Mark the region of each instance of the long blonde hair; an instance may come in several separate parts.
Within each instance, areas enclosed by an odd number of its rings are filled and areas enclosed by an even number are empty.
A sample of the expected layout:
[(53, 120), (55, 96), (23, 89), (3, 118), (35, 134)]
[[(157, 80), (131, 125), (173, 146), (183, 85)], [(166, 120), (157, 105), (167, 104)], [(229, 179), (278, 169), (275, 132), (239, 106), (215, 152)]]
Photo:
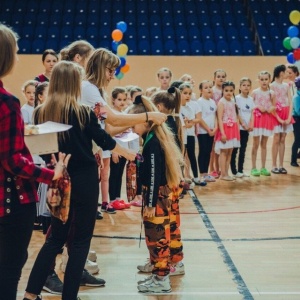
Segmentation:
[[(38, 114), (37, 119), (39, 124), (48, 121), (68, 124), (72, 111), (74, 112), (78, 120), (81, 129), (83, 129), (89, 108), (78, 103), (81, 93), (81, 71), (82, 67), (75, 63), (67, 61), (61, 61), (54, 66), (52, 73), (51, 80), (49, 84), (47, 99), (43, 105), (38, 106)], [(63, 134), (58, 136), (64, 136)]]
[[(149, 125), (154, 132), (160, 143), (165, 155), (166, 171), (166, 176), (167, 182), (170, 188), (178, 186), (181, 178), (181, 173), (180, 164), (183, 164), (183, 158), (181, 153), (175, 142), (173, 134), (167, 125), (163, 123), (162, 125), (158, 126), (153, 123), (149, 121)], [(157, 109), (153, 103), (145, 96), (137, 96), (141, 99), (142, 103), (132, 105), (128, 113), (138, 114), (139, 113), (157, 111)]]
[(104, 89), (108, 86), (106, 75), (106, 69), (115, 69), (120, 65), (120, 61), (119, 57), (112, 52), (104, 48), (100, 48), (95, 50), (87, 62), (85, 79), (98, 87), (98, 89)]

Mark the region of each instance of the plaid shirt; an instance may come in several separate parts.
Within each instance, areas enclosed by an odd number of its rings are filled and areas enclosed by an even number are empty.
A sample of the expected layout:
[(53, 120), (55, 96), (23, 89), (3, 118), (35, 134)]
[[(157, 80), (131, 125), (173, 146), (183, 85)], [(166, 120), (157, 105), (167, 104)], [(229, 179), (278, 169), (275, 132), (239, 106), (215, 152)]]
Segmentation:
[[(37, 202), (37, 193), (35, 181), (42, 182), (49, 184), (51, 182), (55, 172), (46, 168), (37, 167), (33, 162), (30, 152), (24, 142), (24, 123), (21, 114), (19, 100), (4, 89), (2, 81), (0, 81), (0, 217), (11, 214), (11, 201), (18, 201), (22, 204)], [(18, 200), (12, 198), (12, 190), (17, 190)]]

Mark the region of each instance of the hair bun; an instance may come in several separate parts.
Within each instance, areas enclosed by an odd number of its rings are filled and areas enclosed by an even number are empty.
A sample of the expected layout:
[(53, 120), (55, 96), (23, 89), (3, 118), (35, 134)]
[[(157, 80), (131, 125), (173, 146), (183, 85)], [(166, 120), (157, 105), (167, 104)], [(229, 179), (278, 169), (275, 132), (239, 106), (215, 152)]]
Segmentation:
[(142, 101), (142, 97), (143, 96), (139, 95), (137, 96), (136, 96), (134, 101), (133, 104), (137, 105), (143, 103)]
[(171, 86), (173, 87), (168, 88), (167, 92), (168, 90), (168, 93), (172, 93), (170, 94), (175, 93), (175, 87)]

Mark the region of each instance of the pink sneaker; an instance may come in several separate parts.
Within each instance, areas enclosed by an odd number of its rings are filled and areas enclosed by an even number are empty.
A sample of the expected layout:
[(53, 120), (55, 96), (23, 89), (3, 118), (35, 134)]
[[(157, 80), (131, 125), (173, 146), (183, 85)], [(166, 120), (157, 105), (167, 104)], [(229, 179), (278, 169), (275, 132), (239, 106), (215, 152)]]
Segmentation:
[(132, 206), (141, 207), (142, 207), (142, 200), (137, 200), (130, 202)]
[(216, 178), (219, 178), (220, 174), (218, 172), (214, 171), (213, 172), (212, 171), (210, 175)]
[(127, 209), (131, 207), (131, 204), (127, 202), (126, 202), (122, 199), (117, 199), (111, 202), (116, 202), (114, 201), (119, 202), (125, 205), (126, 210)]

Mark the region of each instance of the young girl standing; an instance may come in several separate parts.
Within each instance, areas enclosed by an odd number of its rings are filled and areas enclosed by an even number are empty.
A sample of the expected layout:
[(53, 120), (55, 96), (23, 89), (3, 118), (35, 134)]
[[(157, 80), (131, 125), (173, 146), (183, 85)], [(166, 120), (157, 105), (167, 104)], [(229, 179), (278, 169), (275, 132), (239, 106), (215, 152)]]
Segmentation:
[[(214, 73), (214, 84), (212, 88), (212, 98), (215, 102), (217, 106), (219, 101), (222, 97), (222, 85), (226, 80), (227, 75), (224, 69), (217, 69)], [(210, 165), (210, 169), (211, 175), (218, 179), (219, 175), (219, 155), (213, 151), (211, 152)], [(213, 145), (213, 150), (214, 148), (214, 143)]]
[[(289, 85), (283, 81), (286, 77), (286, 65), (279, 65), (274, 68), (273, 76), (273, 80), (269, 87), (273, 90), (275, 94), (276, 105), (275, 115), (276, 119), (276, 123), (274, 129), (274, 134), (272, 148), (272, 173), (277, 174), (287, 174), (287, 170), (283, 167), (283, 163), (285, 151), (285, 141), (287, 133), (292, 132), (293, 128), (292, 110), (293, 110)], [(277, 168), (277, 157), (279, 153), (279, 168)]]
[(197, 162), (195, 154), (195, 124), (199, 123), (200, 117), (199, 108), (196, 102), (191, 103), (192, 89), (191, 85), (188, 83), (182, 83), (179, 88), (181, 95), (181, 108), (180, 112), (183, 118), (184, 122), (184, 135), (186, 135), (185, 152), (189, 160), (191, 167), (193, 175), (193, 182), (197, 185), (205, 186), (207, 182), (201, 182), (198, 176), (198, 169)]
[[(122, 200), (121, 195), (122, 179), (125, 165), (127, 160), (124, 157), (120, 156), (116, 153), (112, 153), (110, 163), (109, 188), (109, 192), (110, 200), (113, 201), (112, 205), (119, 209), (128, 208), (130, 207), (130, 204), (126, 203)], [(115, 112), (122, 114), (127, 105), (127, 96), (125, 88), (117, 87), (112, 90), (112, 107)], [(125, 148), (129, 148), (128, 142), (124, 142), (119, 139), (126, 132), (119, 134), (114, 137), (118, 144)]]
[(84, 267), (88, 253), (95, 223), (99, 191), (98, 170), (97, 163), (92, 151), (92, 143), (93, 139), (102, 149), (115, 151), (131, 160), (135, 157), (134, 153), (121, 147), (101, 128), (93, 111), (89, 107), (78, 104), (78, 98), (81, 94), (81, 67), (73, 62), (61, 61), (54, 67), (49, 87), (48, 100), (36, 111), (38, 122), (52, 121), (72, 125), (68, 133), (60, 134), (58, 140), (60, 150), (64, 150), (72, 154), (68, 169), (72, 183), (70, 211), (68, 221), (64, 224), (57, 218), (52, 218), (51, 223), (52, 232), (41, 249), (30, 274), (24, 299), (26, 300), (37, 299), (48, 275), (49, 269), (58, 252), (68, 240), (69, 246), (69, 257), (65, 272), (62, 299), (76, 300), (80, 284), (84, 284), (82, 277)]
[(172, 78), (172, 73), (170, 69), (165, 67), (159, 69), (157, 73), (157, 77), (160, 85), (159, 88), (159, 90), (166, 90), (170, 87), (170, 83)]
[(37, 82), (33, 80), (28, 80), (30, 81), (25, 82), (22, 88), (22, 91), (25, 97), (26, 101), (26, 103), (22, 106), (21, 111), (24, 121), (25, 124), (32, 124), (32, 117), (34, 109), (35, 97), (35, 91), (37, 83)]
[(235, 87), (234, 83), (230, 81), (222, 83), (222, 92), (223, 96), (220, 100), (217, 107), (218, 124), (219, 128), (216, 134), (215, 143), (215, 151), (220, 154), (220, 164), (221, 174), (220, 179), (228, 181), (232, 181), (235, 179), (233, 177), (229, 176), (228, 172), (233, 148), (240, 147), (240, 135), (238, 125), (239, 124), (238, 119), (235, 101), (233, 100)]
[[(141, 181), (143, 188), (143, 199), (144, 203), (143, 214), (146, 242), (150, 255), (150, 260), (153, 265), (152, 275), (144, 280), (138, 282), (138, 291), (146, 293), (166, 293), (171, 291), (170, 278), (169, 280), (170, 269), (174, 267), (177, 272), (184, 273), (184, 266), (180, 263), (183, 257), (181, 240), (179, 228), (176, 227), (176, 219), (179, 215), (172, 214), (178, 205), (180, 174), (180, 168), (179, 166), (182, 161), (182, 157), (180, 152), (174, 141), (173, 135), (166, 125), (156, 126), (151, 122), (145, 122), (145, 123), (133, 126), (133, 131), (144, 138), (142, 155), (144, 160), (140, 165), (140, 171)], [(142, 96), (138, 96), (135, 101), (133, 106), (129, 112), (134, 113), (149, 112), (155, 110), (154, 105), (146, 98)]]
[(299, 71), (297, 66), (295, 65), (288, 65), (286, 68), (286, 75), (289, 82), (288, 81), (291, 96), (293, 99), (293, 96), (297, 94), (297, 88), (295, 84), (295, 79), (298, 75), (299, 77)]
[[(253, 112), (254, 106), (253, 98), (249, 94), (251, 87), (251, 81), (248, 77), (243, 77), (240, 81), (240, 94), (235, 97), (239, 113), (240, 127), (240, 140), (241, 148), (234, 148), (232, 153), (231, 160), (231, 170), (233, 175), (238, 178), (245, 177), (249, 177), (248, 173), (245, 173), (243, 169), (245, 157), (249, 134), (253, 129)], [(236, 157), (239, 150), (238, 163), (238, 169), (236, 166)]]
[(217, 119), (216, 116), (217, 106), (214, 100), (211, 99), (212, 95), (212, 86), (210, 81), (206, 80), (200, 83), (199, 88), (201, 97), (197, 101), (199, 109), (199, 122), (196, 127), (198, 142), (199, 146), (198, 163), (200, 173), (203, 177), (206, 182), (215, 182), (215, 177), (208, 174), (208, 170), (210, 159), (210, 155), (213, 149), (213, 145), (214, 137), (218, 127)]
[(47, 95), (48, 91), (48, 87), (49, 83), (47, 82), (42, 82), (44, 83), (39, 83), (36, 85), (35, 92), (35, 96), (34, 107), (36, 107), (41, 104), (45, 102)]
[[(262, 71), (258, 73), (258, 78), (260, 87), (252, 91), (252, 95), (254, 102), (255, 106), (254, 111), (254, 119), (253, 132), (250, 133), (253, 137), (252, 156), (252, 166), (251, 175), (254, 176), (270, 176), (270, 172), (265, 167), (266, 162), (267, 148), (267, 143), (269, 136), (273, 135), (274, 128), (275, 124), (275, 119), (273, 115), (275, 108), (275, 101), (274, 92), (269, 89), (269, 85), (271, 78), (271, 74), (266, 71)], [(261, 168), (259, 171), (256, 167), (257, 152), (260, 144), (261, 150)]]

